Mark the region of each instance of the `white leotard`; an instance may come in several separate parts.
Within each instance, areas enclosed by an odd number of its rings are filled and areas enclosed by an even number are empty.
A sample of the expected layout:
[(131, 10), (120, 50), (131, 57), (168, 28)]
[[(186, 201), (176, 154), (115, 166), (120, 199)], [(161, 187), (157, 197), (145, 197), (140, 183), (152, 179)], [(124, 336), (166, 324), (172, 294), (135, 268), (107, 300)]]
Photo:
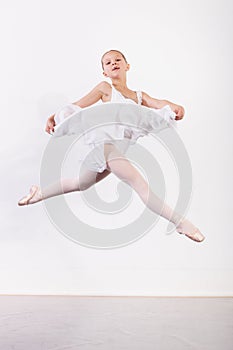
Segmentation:
[[(111, 99), (111, 103), (131, 103), (135, 104), (136, 102), (131, 99), (127, 98), (126, 98), (118, 91), (112, 86), (112, 92)], [(142, 92), (140, 91), (136, 91), (138, 103), (136, 104), (141, 105), (142, 103)]]
[[(117, 90), (111, 85), (112, 88), (111, 103), (126, 103), (133, 104), (142, 105), (142, 92), (139, 90), (134, 92), (136, 92), (138, 102), (137, 103), (133, 100), (128, 98), (126, 98)], [(127, 130), (124, 126), (124, 132), (123, 130), (124, 137), (132, 140), (134, 139), (135, 141), (138, 137), (142, 136), (142, 133), (140, 131), (127, 128)], [(120, 126), (118, 127), (119, 131), (119, 134), (122, 135), (120, 131), (122, 127)], [(117, 134), (116, 137), (117, 139)]]

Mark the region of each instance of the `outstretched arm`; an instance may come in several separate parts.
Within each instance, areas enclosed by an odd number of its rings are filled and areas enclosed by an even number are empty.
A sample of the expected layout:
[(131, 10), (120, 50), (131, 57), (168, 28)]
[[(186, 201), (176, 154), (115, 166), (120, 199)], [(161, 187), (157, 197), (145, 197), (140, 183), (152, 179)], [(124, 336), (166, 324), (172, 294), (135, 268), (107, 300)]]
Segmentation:
[[(84, 108), (94, 104), (101, 99), (104, 94), (104, 93), (106, 90), (106, 84), (108, 84), (107, 82), (103, 81), (96, 86), (86, 95), (79, 100), (73, 103), (73, 104), (78, 106), (82, 108)], [(55, 115), (55, 114), (48, 118), (45, 129), (45, 131), (49, 133), (54, 131), (55, 123), (54, 119)]]
[(184, 113), (185, 113), (184, 109), (182, 106), (178, 105), (166, 100), (161, 100), (153, 98), (146, 93), (144, 91), (142, 94), (142, 104), (145, 106), (152, 108), (158, 109), (162, 108), (166, 105), (169, 105), (171, 108), (176, 114), (176, 120), (180, 120), (184, 117)]

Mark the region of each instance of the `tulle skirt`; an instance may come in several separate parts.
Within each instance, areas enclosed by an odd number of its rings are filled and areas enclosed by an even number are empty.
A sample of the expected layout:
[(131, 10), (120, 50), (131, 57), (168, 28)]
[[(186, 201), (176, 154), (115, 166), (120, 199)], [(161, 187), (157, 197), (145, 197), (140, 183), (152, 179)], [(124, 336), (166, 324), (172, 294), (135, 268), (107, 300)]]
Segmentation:
[(168, 105), (160, 109), (154, 109), (143, 106), (124, 103), (105, 103), (101, 105), (95, 105), (85, 108), (81, 108), (73, 104), (67, 105), (55, 114), (55, 130), (53, 134), (54, 137), (61, 137), (65, 135), (75, 135), (84, 139), (83, 153), (80, 159), (89, 170), (97, 172), (103, 172), (107, 167), (104, 152), (104, 144), (109, 143), (114, 144), (123, 155), (131, 145), (135, 144), (138, 138), (146, 135), (150, 133), (157, 133), (169, 127), (176, 127), (175, 114)]

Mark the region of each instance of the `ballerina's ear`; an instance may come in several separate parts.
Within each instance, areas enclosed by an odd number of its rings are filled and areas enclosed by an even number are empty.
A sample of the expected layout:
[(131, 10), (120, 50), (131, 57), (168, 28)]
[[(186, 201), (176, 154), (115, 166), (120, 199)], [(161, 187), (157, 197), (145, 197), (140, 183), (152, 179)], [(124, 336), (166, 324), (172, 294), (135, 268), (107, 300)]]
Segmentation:
[(126, 70), (127, 72), (130, 68), (130, 64), (127, 63)]
[(103, 70), (103, 74), (106, 78), (108, 76)]

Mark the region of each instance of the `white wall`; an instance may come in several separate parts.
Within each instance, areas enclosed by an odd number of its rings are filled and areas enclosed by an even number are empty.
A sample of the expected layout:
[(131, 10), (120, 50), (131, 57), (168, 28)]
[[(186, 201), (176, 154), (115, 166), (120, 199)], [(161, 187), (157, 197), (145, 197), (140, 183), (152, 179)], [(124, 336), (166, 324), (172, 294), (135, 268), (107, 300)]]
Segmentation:
[[(232, 271), (233, 265), (232, 253), (233, 235), (231, 224), (232, 166), (232, 60), (232, 2), (227, 0), (205, 1), (170, 0), (160, 1), (78, 1), (13, 0), (0, 2), (1, 64), (0, 68), (1, 116), (1, 199), (0, 294), (71, 294), (112, 295), (232, 295), (233, 287)], [(93, 249), (78, 245), (60, 234), (49, 220), (42, 204), (21, 208), (17, 206), (17, 201), (28, 189), (32, 183), (38, 183), (41, 157), (50, 136), (43, 131), (47, 117), (65, 103), (73, 101), (86, 93), (103, 78), (99, 60), (103, 52), (112, 48), (117, 48), (125, 53), (132, 67), (128, 77), (128, 87), (141, 89), (158, 98), (164, 98), (186, 106), (186, 116), (179, 124), (179, 133), (189, 154), (193, 172), (193, 196), (187, 215), (206, 235), (206, 241), (199, 245), (175, 233), (169, 236), (165, 235), (167, 224), (163, 219), (142, 238), (132, 244), (118, 249), (102, 250)], [(112, 196), (116, 196), (117, 179), (111, 178), (97, 187), (103, 199), (113, 183)], [(79, 194), (71, 194), (69, 198), (77, 202), (85, 217), (85, 205), (81, 204)], [(166, 172), (167, 183), (172, 185), (172, 177)], [(135, 195), (134, 205), (141, 209), (139, 200)]]

